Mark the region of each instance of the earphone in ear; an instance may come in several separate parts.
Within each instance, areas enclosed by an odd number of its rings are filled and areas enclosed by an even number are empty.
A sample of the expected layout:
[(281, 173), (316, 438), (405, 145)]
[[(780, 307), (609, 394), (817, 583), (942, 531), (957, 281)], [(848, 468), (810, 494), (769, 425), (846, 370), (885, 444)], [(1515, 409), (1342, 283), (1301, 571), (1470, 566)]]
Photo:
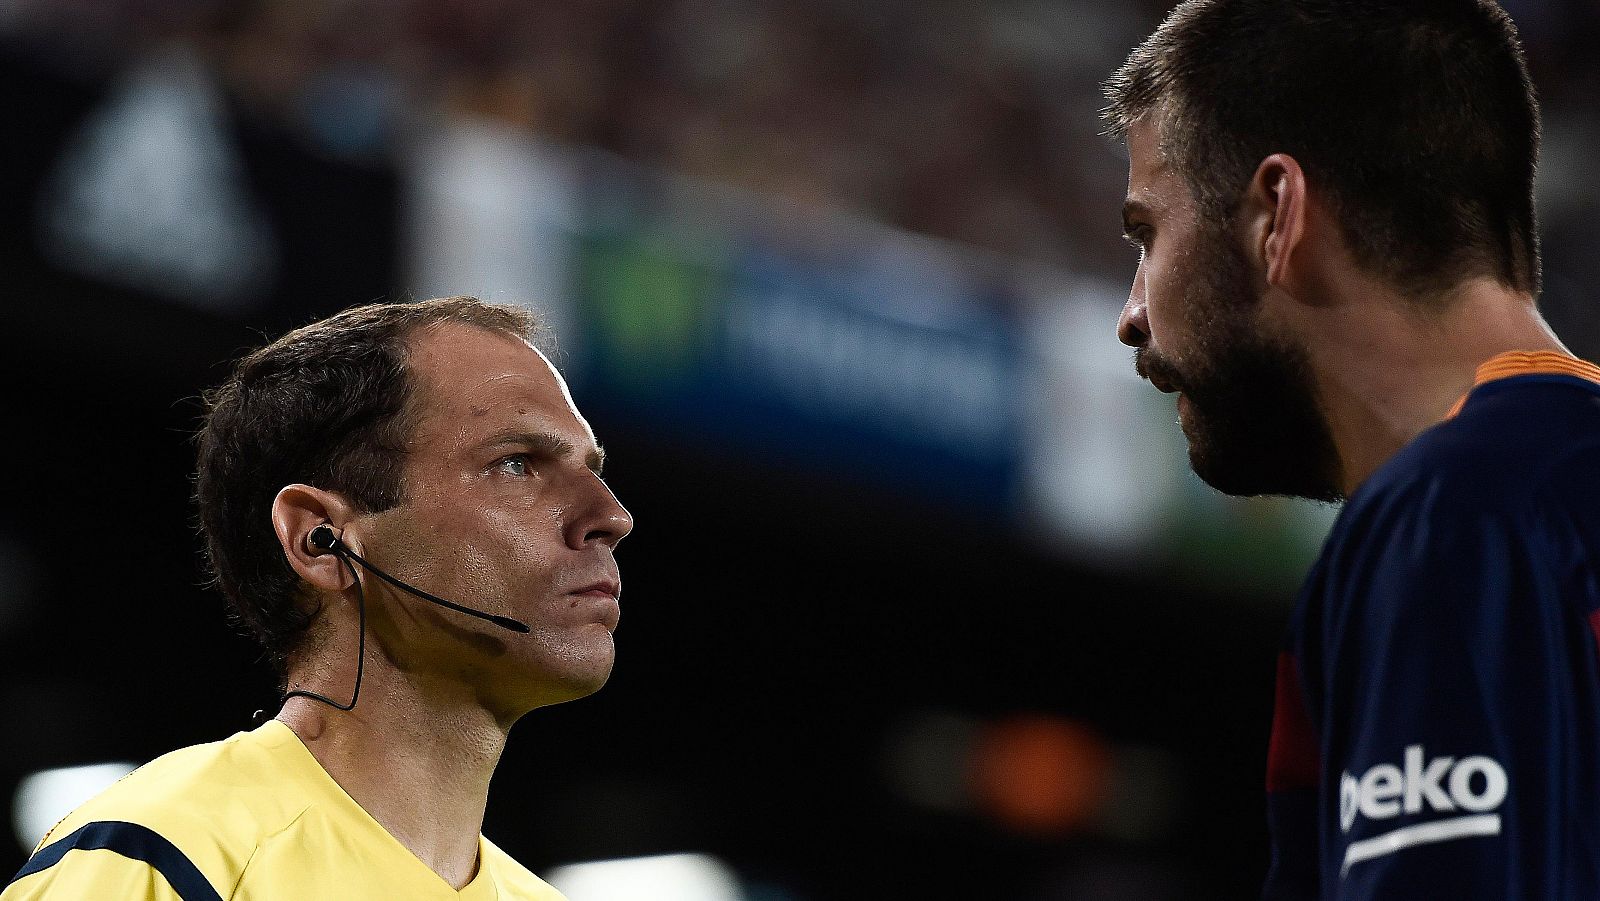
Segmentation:
[(307, 539), (308, 544), (311, 548), (324, 551), (333, 550), (338, 540), (330, 526), (325, 523), (316, 527), (308, 534)]
[[(300, 696), (321, 702), (340, 710), (351, 710), (357, 702), (364, 666), (365, 620), (365, 597), (361, 581), (354, 564), (359, 564), (382, 580), (419, 598), (469, 616), (485, 620), (510, 631), (525, 634), (531, 631), (528, 625), (512, 618), (488, 613), (463, 606), (431, 594), (389, 575), (368, 562), (342, 542), (329, 524), (322, 524), (313, 528), (306, 538), (308, 548), (320, 552), (333, 552), (349, 571), (355, 582), (358, 598), (358, 625), (359, 633), (355, 684), (348, 704), (339, 703), (321, 694), (301, 689), (286, 692), (280, 699), (280, 705), (291, 697)], [(258, 717), (264, 713), (257, 710)]]

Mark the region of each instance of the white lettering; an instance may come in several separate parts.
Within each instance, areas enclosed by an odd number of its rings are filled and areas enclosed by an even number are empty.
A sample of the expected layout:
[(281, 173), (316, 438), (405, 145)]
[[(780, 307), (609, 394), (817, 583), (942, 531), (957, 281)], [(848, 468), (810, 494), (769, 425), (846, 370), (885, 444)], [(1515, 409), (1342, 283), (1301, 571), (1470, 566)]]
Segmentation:
[(1380, 764), (1370, 768), (1360, 781), (1360, 809), (1362, 814), (1373, 819), (1384, 819), (1399, 815), (1401, 805), (1395, 799), (1400, 797), (1403, 791), (1404, 776), (1399, 768), (1391, 764)]
[[(1506, 796), (1508, 788), (1508, 778), (1503, 768), (1493, 759), (1483, 756), (1474, 756), (1462, 760), (1451, 773), (1449, 783), (1451, 797), (1464, 809), (1479, 813), (1490, 810), (1500, 805)], [(1473, 793), (1472, 788), (1472, 777), (1480, 772), (1484, 777), (1484, 787), (1482, 793)]]
[(1358, 815), (1360, 791), (1358, 781), (1347, 771), (1341, 774), (1340, 787), (1340, 821), (1342, 831), (1347, 832), (1352, 828)]
[(1407, 747), (1405, 751), (1405, 788), (1403, 805), (1405, 813), (1412, 814), (1421, 812), (1424, 796), (1432, 810), (1451, 813), (1456, 807), (1441, 786), (1441, 782), (1454, 764), (1455, 758), (1447, 756), (1438, 758), (1424, 765), (1424, 748), (1420, 744)]
[(1450, 755), (1429, 760), (1420, 744), (1405, 747), (1403, 768), (1390, 763), (1377, 763), (1358, 778), (1347, 771), (1340, 774), (1339, 821), (1342, 832), (1349, 833), (1361, 817), (1376, 821), (1420, 813), (1448, 814), (1463, 810), (1471, 814), (1411, 823), (1391, 831), (1350, 843), (1346, 848), (1344, 867), (1417, 845), (1477, 836), (1499, 835), (1502, 819), (1492, 812), (1503, 803), (1509, 791), (1509, 778), (1503, 766), (1488, 756), (1471, 756), (1458, 760)]

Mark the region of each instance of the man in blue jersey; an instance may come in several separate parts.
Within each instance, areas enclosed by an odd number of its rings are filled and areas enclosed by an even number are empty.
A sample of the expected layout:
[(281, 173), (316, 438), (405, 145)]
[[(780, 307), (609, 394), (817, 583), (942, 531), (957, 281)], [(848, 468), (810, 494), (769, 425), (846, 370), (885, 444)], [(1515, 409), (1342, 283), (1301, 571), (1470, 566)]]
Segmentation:
[(1337, 523), (1299, 598), (1278, 672), (1278, 696), (1267, 778), (1274, 853), (1265, 895), (1274, 899), (1600, 899), (1600, 368), (1572, 357), (1538, 315), (1539, 259), (1532, 190), (1538, 143), (1538, 109), (1512, 21), (1491, 0), (1187, 0), (1107, 81), (1110, 131), (1127, 139), (1131, 162), (1124, 228), (1142, 254), (1118, 330), (1140, 372), (1161, 390), (1175, 393), (1194, 471), (1222, 492), (1346, 501)]

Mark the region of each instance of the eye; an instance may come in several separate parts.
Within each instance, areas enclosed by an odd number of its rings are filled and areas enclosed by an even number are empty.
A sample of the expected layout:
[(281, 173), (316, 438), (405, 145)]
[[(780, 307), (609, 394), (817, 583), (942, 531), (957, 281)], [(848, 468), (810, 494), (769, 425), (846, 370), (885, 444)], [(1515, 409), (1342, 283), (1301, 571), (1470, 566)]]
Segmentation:
[(498, 460), (495, 464), (495, 468), (509, 475), (520, 477), (525, 477), (532, 474), (531, 462), (526, 454), (514, 454)]

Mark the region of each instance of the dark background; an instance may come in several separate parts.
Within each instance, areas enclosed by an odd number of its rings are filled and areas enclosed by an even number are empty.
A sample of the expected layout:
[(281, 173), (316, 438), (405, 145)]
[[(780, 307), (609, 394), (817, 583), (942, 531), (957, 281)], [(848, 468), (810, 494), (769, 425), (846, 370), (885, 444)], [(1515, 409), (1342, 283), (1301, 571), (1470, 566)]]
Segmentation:
[[(1046, 265), (1121, 284), (1133, 261), (1114, 241), (1123, 174), (1114, 150), (1095, 137), (1093, 85), (1164, 12), (1164, 4), (1058, 3), (1035, 38), (1056, 48), (1043, 62), (998, 39), (978, 58), (961, 51), (972, 20), (1003, 5), (804, 4), (751, 32), (747, 14), (719, 4), (529, 4), (399, 3), (378, 23), (357, 4), (17, 4), (0, 35), (0, 275), (0, 384), (7, 384), (0, 503), (0, 798), (39, 768), (109, 760), (145, 761), (173, 748), (229, 735), (274, 697), (270, 675), (201, 582), (189, 492), (198, 397), (243, 350), (357, 301), (412, 295), (403, 168), (390, 153), (410, 110), (489, 117), (548, 141), (771, 196), (846, 210), (1026, 266)], [(620, 555), (628, 587), (613, 680), (597, 697), (530, 715), (517, 729), (492, 791), (485, 832), (537, 872), (565, 862), (683, 851), (714, 853), (741, 874), (749, 898), (1239, 898), (1254, 895), (1266, 865), (1262, 780), (1275, 654), (1294, 584), (1194, 578), (1151, 555), (1106, 556), (1043, 539), (1021, 518), (900, 485), (657, 427), (601, 378), (573, 386), (609, 453), (608, 481), (639, 522)], [(278, 239), (276, 271), (243, 312), (207, 308), (64, 264), (43, 249), (40, 203), (71, 136), (142, 54), (188, 46), (217, 73), (243, 177)], [(1594, 209), (1593, 4), (1517, 3), (1550, 121), (1540, 198), (1546, 225), (1547, 311), (1575, 349), (1594, 358)], [(340, 143), (307, 122), (308, 83), (341, 66), (388, 79), (377, 125)], [(1090, 786), (1079, 816), (1041, 826), (973, 788), (986, 765), (1027, 784)], [(707, 35), (760, 49), (721, 83), (686, 67), (680, 38)], [(998, 744), (1017, 723), (1043, 724), (1045, 776), (995, 761)], [(954, 802), (930, 805), (903, 788), (907, 778), (942, 779)], [(908, 747), (948, 764), (912, 778)], [(0, 841), (0, 868), (21, 866), (22, 844)], [(897, 139), (940, 146), (943, 155), (915, 157)], [(1144, 814), (1116, 827), (1118, 807)]]

